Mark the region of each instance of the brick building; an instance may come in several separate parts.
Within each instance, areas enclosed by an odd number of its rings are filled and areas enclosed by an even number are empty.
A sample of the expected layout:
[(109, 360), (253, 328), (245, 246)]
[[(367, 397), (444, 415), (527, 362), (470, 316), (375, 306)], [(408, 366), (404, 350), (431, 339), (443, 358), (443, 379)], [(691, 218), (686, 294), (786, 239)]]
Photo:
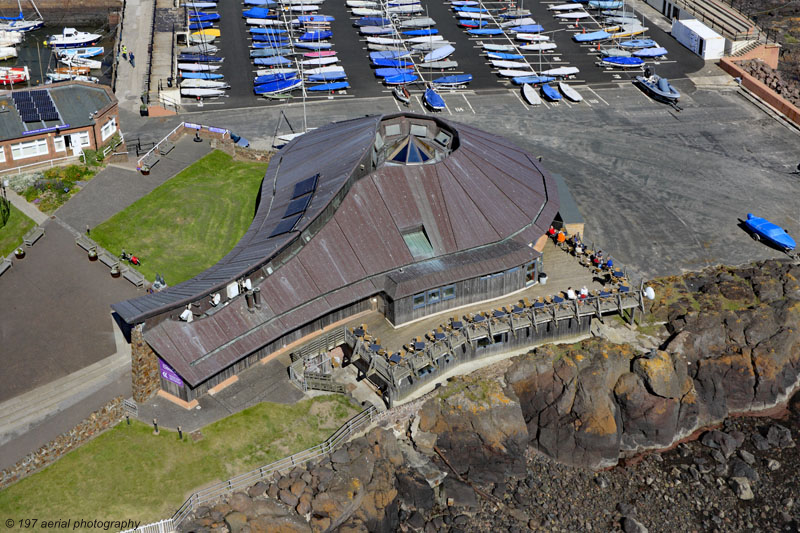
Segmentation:
[(79, 156), (83, 149), (95, 150), (109, 143), (114, 135), (120, 130), (117, 101), (110, 87), (75, 81), (54, 84), (4, 92), (0, 93), (0, 172), (25, 166)]

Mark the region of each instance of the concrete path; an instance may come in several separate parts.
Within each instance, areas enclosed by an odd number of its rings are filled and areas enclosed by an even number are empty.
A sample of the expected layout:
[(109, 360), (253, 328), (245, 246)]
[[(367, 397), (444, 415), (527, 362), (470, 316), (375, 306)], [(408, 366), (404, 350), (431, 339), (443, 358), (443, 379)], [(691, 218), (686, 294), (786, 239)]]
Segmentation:
[(6, 187), (6, 195), (11, 204), (30, 218), (39, 226), (49, 219), (48, 215), (42, 212), (36, 207), (25, 200), (26, 199), (18, 194), (9, 187)]
[(135, 67), (132, 66), (120, 56), (117, 69), (116, 94), (120, 107), (138, 113), (142, 95), (145, 90), (145, 78), (147, 71), (149, 42), (151, 25), (153, 21), (155, 0), (127, 0), (123, 17), (123, 26), (120, 43), (134, 53), (135, 61)]
[(56, 212), (56, 216), (79, 231), (84, 231), (87, 225), (93, 228), (127, 207), (211, 151), (208, 141), (200, 143), (193, 142), (191, 137), (187, 136), (180, 139), (173, 150), (159, 161), (146, 176), (138, 172), (119, 166), (109, 166), (99, 173), (76, 195)]

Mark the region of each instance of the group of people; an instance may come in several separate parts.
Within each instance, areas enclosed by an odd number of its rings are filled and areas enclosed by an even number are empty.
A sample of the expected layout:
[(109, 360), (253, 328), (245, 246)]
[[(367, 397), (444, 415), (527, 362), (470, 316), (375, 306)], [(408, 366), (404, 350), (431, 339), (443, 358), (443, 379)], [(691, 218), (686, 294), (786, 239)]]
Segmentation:
[(577, 294), (572, 287), (568, 287), (566, 294), (568, 300), (584, 300), (589, 297), (589, 292), (587, 287), (583, 285)]
[(123, 60), (129, 60), (131, 67), (135, 68), (135, 62), (134, 53), (128, 51), (127, 46), (123, 44), (121, 47), (121, 53)]
[[(568, 237), (563, 228), (557, 231), (552, 224), (547, 233), (559, 247), (565, 248), (567, 247), (572, 250), (575, 256), (580, 257), (586, 253), (586, 246), (581, 240), (579, 235), (575, 234)], [(609, 271), (613, 270), (614, 264), (614, 260), (610, 255), (605, 260), (601, 249), (589, 257), (591, 265), (599, 269), (604, 269)]]

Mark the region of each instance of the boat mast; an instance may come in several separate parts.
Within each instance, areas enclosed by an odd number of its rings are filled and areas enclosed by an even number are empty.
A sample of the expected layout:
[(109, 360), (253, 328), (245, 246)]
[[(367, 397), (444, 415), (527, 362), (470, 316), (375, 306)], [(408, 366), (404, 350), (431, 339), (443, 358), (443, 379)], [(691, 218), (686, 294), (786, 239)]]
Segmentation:
[[(38, 8), (35, 3), (34, 0), (31, 0), (31, 3), (39, 18), (39, 19), (43, 21), (44, 20), (43, 17), (38, 9)], [(21, 4), (20, 7), (20, 14), (22, 10), (21, 9)], [(18, 0), (18, 4), (19, 4), (21, 0)]]

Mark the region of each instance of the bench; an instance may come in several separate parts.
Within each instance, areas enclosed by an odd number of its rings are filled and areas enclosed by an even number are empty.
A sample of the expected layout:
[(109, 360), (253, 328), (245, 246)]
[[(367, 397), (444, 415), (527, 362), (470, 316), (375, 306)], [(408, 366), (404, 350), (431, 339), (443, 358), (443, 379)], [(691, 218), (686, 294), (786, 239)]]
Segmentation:
[(154, 151), (153, 151), (142, 159), (140, 163), (142, 167), (152, 168), (160, 159), (160, 156)]
[(45, 230), (40, 226), (36, 226), (26, 233), (23, 237), (23, 241), (26, 246), (30, 247), (40, 238), (45, 234)]
[(97, 252), (97, 244), (88, 237), (84, 235), (80, 235), (76, 240), (76, 245), (82, 248), (88, 252), (93, 251)]
[(145, 279), (143, 275), (138, 271), (128, 267), (124, 267), (122, 273), (123, 277), (129, 281), (137, 287), (142, 287), (145, 283)]
[(162, 156), (167, 154), (175, 148), (175, 144), (168, 139), (165, 139), (159, 144), (158, 151)]
[(102, 263), (111, 268), (115, 266), (119, 266), (119, 259), (108, 252), (104, 250), (99, 253), (99, 258)]
[(12, 266), (12, 262), (7, 258), (3, 258), (1, 263), (0, 261), (0, 275), (1, 275)]

